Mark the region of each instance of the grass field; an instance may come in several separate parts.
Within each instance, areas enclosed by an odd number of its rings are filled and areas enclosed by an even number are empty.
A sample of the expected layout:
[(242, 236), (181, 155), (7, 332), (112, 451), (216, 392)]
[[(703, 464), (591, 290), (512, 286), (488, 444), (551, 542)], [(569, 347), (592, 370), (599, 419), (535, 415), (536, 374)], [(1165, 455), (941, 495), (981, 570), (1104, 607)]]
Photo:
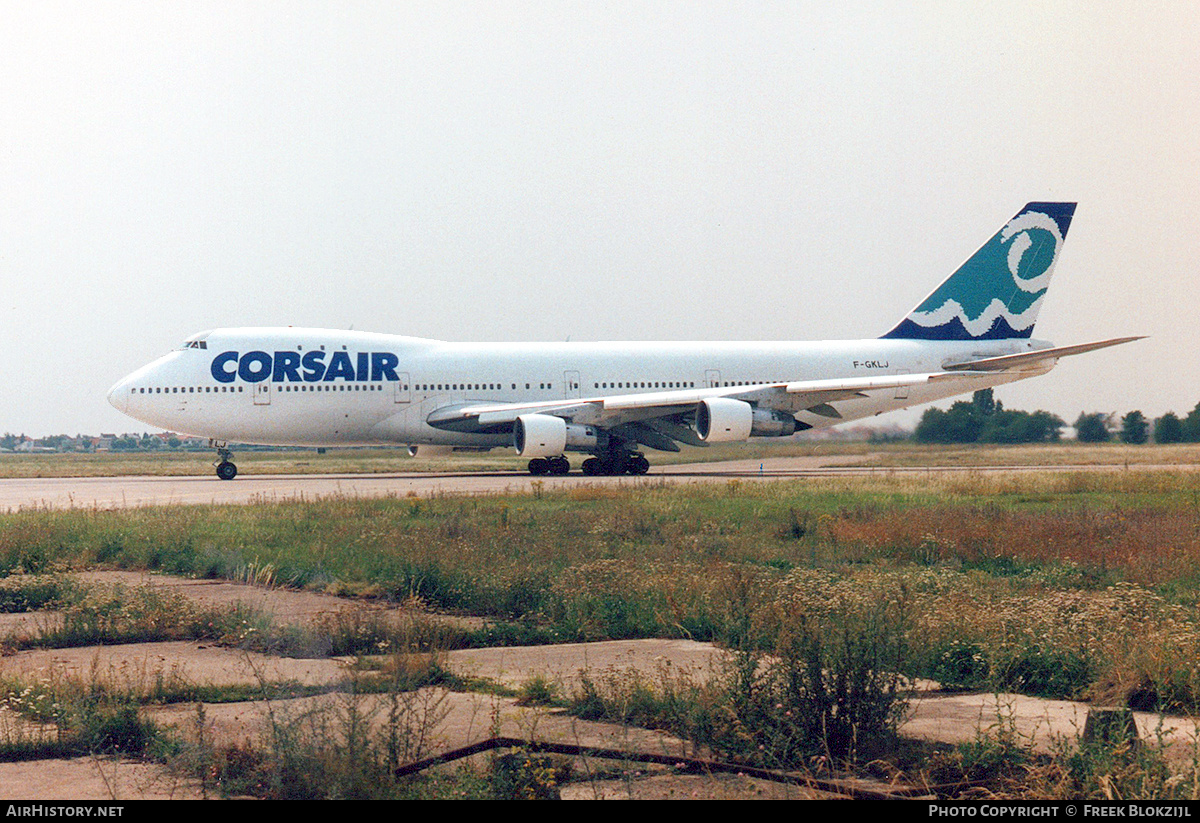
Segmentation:
[[(973, 445), (947, 446), (921, 445), (908, 442), (878, 444), (794, 440), (746, 444), (721, 444), (706, 448), (684, 447), (679, 454), (648, 451), (652, 465), (659, 465), (796, 456), (854, 458), (849, 465), (910, 467), (915, 466), (940, 466), (1187, 465), (1200, 464), (1200, 444), (1169, 445), (1080, 444), (1073, 442), (1020, 446)], [(242, 473), (267, 474), (524, 471), (527, 462), (506, 448), (482, 453), (459, 453), (443, 458), (410, 458), (404, 449), (377, 448), (373, 449), (330, 449), (319, 455), (315, 449), (265, 452), (245, 451), (235, 453), (235, 459)], [(212, 474), (212, 454), (205, 452), (167, 452), (127, 453), (113, 452), (93, 454), (0, 454), (0, 477), (78, 477), (138, 475), (177, 476)], [(573, 456), (576, 472), (582, 455)]]
[(920, 641), (910, 674), (947, 676), (943, 668), (969, 651), (983, 663), (955, 675), (965, 683), (999, 682), (1035, 693), (1077, 697), (1104, 689), (1141, 690), (1143, 703), (1200, 710), (1200, 629), (1193, 620), (1200, 598), (1200, 474), (1133, 470), (1109, 474), (1075, 473), (904, 478), (837, 478), (763, 484), (737, 483), (643, 488), (636, 497), (620, 489), (589, 486), (543, 494), (478, 498), (341, 499), (225, 507), (166, 506), (139, 510), (22, 512), (0, 516), (0, 573), (44, 572), (100, 566), (254, 580), (354, 595), (420, 599), (433, 608), (503, 619), (522, 638), (541, 641), (680, 636), (770, 647), (792, 619), (843, 621), (895, 602)]

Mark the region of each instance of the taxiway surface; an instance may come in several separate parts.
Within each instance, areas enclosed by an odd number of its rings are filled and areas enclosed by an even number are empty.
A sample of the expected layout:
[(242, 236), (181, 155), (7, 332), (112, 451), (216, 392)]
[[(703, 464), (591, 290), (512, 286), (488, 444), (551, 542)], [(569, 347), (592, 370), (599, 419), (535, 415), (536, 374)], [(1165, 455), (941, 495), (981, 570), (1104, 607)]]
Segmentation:
[(441, 494), (506, 494), (591, 485), (613, 485), (634, 488), (645, 484), (727, 482), (732, 480), (763, 481), (811, 477), (961, 473), (1186, 470), (1200, 470), (1200, 466), (1173, 465), (1128, 467), (1115, 465), (926, 467), (846, 466), (862, 457), (814, 456), (655, 466), (647, 476), (585, 477), (578, 474), (535, 477), (519, 472), (403, 472), (376, 474), (241, 475), (233, 481), (222, 481), (213, 476), (136, 476), (69, 478), (0, 478), (0, 511), (31, 509), (98, 508), (102, 509), (176, 504), (236, 504), (306, 500), (334, 496), (367, 497), (424, 497)]

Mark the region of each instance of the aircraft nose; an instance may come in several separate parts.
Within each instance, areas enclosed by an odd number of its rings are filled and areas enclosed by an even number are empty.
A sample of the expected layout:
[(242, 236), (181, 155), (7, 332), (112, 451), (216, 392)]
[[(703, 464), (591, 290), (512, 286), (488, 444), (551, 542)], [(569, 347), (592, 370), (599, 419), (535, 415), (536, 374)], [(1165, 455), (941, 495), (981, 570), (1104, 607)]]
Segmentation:
[(128, 407), (130, 394), (128, 377), (113, 385), (107, 393), (107, 398), (109, 403), (120, 412), (125, 413)]

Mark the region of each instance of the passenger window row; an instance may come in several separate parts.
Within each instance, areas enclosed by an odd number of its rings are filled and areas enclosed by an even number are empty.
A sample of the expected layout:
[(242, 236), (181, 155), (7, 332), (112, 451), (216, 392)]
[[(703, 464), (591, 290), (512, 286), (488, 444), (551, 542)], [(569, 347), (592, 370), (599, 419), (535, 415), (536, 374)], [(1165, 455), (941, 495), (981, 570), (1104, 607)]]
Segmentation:
[[(610, 382), (594, 382), (595, 389), (633, 389), (642, 388), (669, 389), (694, 388), (696, 383), (687, 381), (616, 381)], [(342, 391), (383, 391), (384, 385), (375, 384), (293, 385), (285, 383), (277, 385), (277, 390), (285, 392)], [(219, 393), (244, 392), (244, 386), (232, 386), (178, 387), (139, 387), (133, 391), (140, 394), (181, 393)], [(502, 391), (504, 387), (500, 384), (418, 384), (411, 387), (417, 391)], [(725, 386), (758, 385), (768, 381), (732, 381), (719, 384)], [(553, 390), (554, 383), (538, 383), (539, 390)], [(406, 391), (410, 389), (410, 385), (402, 384), (399, 389)], [(532, 383), (525, 383), (525, 389), (532, 389)], [(511, 383), (511, 389), (517, 389), (517, 383)], [(266, 384), (263, 389), (269, 390), (270, 385)], [(578, 384), (572, 384), (572, 388), (578, 388)]]
[[(413, 387), (418, 391), (503, 391), (502, 384), (418, 384)], [(513, 383), (510, 389), (516, 390), (517, 384)], [(542, 388), (550, 388), (549, 384), (542, 384)], [(526, 383), (526, 389), (530, 388), (530, 384)]]
[(690, 388), (694, 388), (694, 382), (682, 381), (636, 381), (632, 382), (612, 382), (594, 383), (594, 388), (662, 388), (667, 389)]
[(135, 393), (144, 394), (177, 393), (223, 393), (242, 392), (245, 388), (241, 386), (222, 386), (218, 387), (142, 387), (135, 389)]
[[(293, 385), (284, 383), (278, 386), (276, 390), (287, 392), (322, 391), (382, 391), (384, 386), (376, 384), (365, 385), (357, 384), (313, 385)], [(407, 390), (409, 386), (405, 385), (402, 389)], [(265, 387), (269, 389), (269, 383)]]
[[(141, 387), (134, 389), (135, 393), (141, 394), (212, 393), (225, 393), (244, 392), (245, 387), (239, 386), (171, 387)], [(291, 392), (308, 391), (383, 391), (383, 386), (378, 384), (366, 385), (355, 384), (349, 385), (344, 384), (332, 385), (301, 385), (293, 386), (285, 384), (278, 387), (279, 391)], [(403, 389), (408, 390), (408, 386), (404, 384)], [(269, 383), (264, 388), (269, 390)]]
[[(615, 382), (594, 382), (593, 387), (597, 389), (608, 388), (662, 388), (666, 389), (695, 388), (695, 382), (675, 381)], [(436, 391), (502, 391), (504, 387), (500, 384), (455, 384), (415, 384), (414, 389), (421, 392)], [(546, 382), (538, 384), (538, 390), (553, 390), (555, 384)], [(518, 383), (511, 383), (509, 388), (515, 391), (518, 387)], [(532, 383), (525, 383), (524, 387), (528, 390), (532, 389)], [(578, 383), (572, 383), (570, 388), (579, 388)]]
[[(504, 391), (502, 384), (459, 384), (416, 384), (415, 389), (419, 391)], [(554, 383), (544, 382), (538, 384), (538, 390), (553, 390)], [(524, 383), (525, 390), (532, 390), (532, 383)], [(511, 390), (517, 390), (518, 383), (510, 383)]]

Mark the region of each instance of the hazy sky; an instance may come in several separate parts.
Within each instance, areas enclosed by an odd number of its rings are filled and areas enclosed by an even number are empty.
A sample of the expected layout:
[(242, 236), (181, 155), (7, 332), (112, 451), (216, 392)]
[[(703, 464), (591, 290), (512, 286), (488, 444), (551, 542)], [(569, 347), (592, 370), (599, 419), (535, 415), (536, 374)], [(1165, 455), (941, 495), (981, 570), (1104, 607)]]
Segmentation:
[(104, 401), (110, 384), (202, 329), (246, 325), (309, 325), (462, 340), (871, 338), (886, 331), (1029, 200), (1078, 200), (1079, 206), (1034, 335), (1063, 345), (1136, 333), (1151, 339), (1063, 361), (1050, 375), (997, 390), (1008, 407), (1049, 409), (1072, 421), (1081, 410), (1185, 412), (1199, 401), (1200, 3), (680, 2), (75, 2), (0, 2), (0, 430), (41, 434), (141, 430)]

